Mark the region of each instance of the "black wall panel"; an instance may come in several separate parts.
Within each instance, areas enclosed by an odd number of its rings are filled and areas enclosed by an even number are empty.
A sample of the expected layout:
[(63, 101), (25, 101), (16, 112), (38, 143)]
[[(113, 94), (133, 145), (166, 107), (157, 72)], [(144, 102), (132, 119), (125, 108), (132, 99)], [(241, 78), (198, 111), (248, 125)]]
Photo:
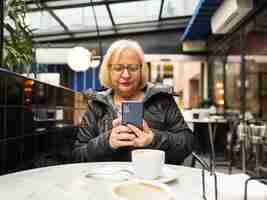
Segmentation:
[(72, 145), (74, 141), (74, 126), (73, 122), (74, 106), (74, 91), (64, 88), (42, 83), (37, 80), (29, 79), (18, 74), (0, 69), (0, 174), (3, 174), (33, 168), (71, 162), (71, 155)]

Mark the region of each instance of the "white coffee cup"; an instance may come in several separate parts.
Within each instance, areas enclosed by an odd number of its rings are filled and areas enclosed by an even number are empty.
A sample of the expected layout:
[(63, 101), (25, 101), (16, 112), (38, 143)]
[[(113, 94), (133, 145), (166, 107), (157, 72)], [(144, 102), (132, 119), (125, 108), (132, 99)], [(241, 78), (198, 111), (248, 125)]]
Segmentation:
[(151, 180), (159, 178), (162, 172), (162, 169), (164, 165), (165, 161), (165, 152), (160, 150), (146, 149), (140, 149), (136, 150), (132, 150), (132, 161), (134, 172), (136, 177), (142, 179)]

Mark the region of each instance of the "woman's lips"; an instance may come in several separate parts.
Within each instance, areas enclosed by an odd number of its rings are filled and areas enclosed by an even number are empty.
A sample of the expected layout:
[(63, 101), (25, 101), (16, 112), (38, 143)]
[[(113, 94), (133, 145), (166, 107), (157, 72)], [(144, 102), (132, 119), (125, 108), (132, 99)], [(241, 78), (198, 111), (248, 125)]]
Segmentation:
[(119, 84), (124, 86), (128, 86), (131, 85), (131, 82), (120, 82)]

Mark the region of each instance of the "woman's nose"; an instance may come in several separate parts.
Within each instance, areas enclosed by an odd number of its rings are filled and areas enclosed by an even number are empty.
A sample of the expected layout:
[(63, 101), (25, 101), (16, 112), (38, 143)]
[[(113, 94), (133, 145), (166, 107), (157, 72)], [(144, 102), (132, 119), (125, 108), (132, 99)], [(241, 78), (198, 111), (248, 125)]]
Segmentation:
[(126, 78), (130, 77), (130, 74), (127, 68), (124, 68), (121, 75), (122, 77)]

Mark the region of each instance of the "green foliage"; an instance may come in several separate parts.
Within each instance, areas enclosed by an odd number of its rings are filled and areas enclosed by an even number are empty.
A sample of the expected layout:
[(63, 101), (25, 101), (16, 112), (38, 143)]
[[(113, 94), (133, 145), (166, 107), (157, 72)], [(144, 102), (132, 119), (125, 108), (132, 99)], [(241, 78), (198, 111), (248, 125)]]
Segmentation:
[[(8, 68), (21, 67), (28, 66), (32, 64), (33, 60), (33, 49), (32, 32), (29, 28), (25, 22), (26, 12), (26, 0), (6, 0), (7, 16), (8, 20), (5, 20), (4, 27), (7, 31), (10, 34), (5, 38), (4, 43), (5, 56), (4, 59), (4, 66), (7, 66)], [(20, 71), (24, 71), (23, 69)]]

